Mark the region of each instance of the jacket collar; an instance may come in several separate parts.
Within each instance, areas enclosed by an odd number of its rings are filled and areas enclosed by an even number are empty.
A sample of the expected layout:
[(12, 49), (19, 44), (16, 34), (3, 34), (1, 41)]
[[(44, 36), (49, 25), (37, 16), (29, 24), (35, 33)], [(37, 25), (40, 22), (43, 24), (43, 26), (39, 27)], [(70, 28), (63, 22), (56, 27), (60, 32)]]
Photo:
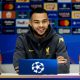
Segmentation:
[(30, 25), (29, 27), (29, 31), (25, 34), (30, 38), (32, 39), (30, 40), (34, 40), (33, 41), (38, 43), (40, 40), (40, 44), (41, 43), (48, 40), (49, 39), (57, 33), (55, 31), (49, 24), (48, 28), (49, 26), (48, 30), (47, 35), (43, 38), (39, 40), (38, 41), (38, 37), (37, 39), (33, 34), (33, 31), (31, 27)]

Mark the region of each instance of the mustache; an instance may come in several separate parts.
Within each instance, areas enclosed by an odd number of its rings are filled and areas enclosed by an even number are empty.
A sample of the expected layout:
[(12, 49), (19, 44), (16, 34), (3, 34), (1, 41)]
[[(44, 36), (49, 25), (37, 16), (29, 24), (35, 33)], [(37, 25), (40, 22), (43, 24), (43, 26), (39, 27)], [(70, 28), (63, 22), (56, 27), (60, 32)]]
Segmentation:
[(46, 36), (50, 31), (50, 25), (48, 25), (48, 28), (43, 35), (39, 35), (29, 24), (29, 28), (32, 33), (37, 35), (37, 36), (41, 37), (45, 35)]
[(47, 35), (49, 29), (46, 30), (44, 34), (41, 35), (39, 34), (33, 29), (33, 33), (40, 37), (45, 36), (43, 35)]

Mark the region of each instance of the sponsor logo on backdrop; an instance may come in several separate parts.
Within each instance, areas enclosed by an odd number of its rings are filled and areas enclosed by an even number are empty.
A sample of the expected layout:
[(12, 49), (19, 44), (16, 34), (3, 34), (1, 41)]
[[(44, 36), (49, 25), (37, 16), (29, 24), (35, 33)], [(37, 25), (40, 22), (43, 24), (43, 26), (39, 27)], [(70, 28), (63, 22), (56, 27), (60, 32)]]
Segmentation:
[(17, 31), (18, 34), (25, 33), (29, 30), (25, 28), (18, 28)]
[(67, 19), (63, 20), (58, 20), (58, 25), (63, 27), (67, 27), (71, 25), (71, 21), (69, 20), (65, 20)]
[(72, 10), (80, 10), (80, 3), (73, 3), (72, 6)]
[(24, 11), (19, 11), (17, 12), (16, 10), (16, 18), (29, 18), (29, 16), (30, 12)]
[(15, 10), (15, 4), (13, 3), (6, 3), (2, 4), (2, 10)]
[(16, 19), (16, 27), (28, 27), (29, 21), (29, 19)]
[(52, 12), (48, 12), (48, 17), (54, 19), (52, 18), (57, 18), (58, 17), (57, 12), (50, 11)]
[(4, 0), (1, 2), (15, 2), (15, 0)]
[(50, 23), (50, 24), (53, 28), (54, 26), (57, 27), (58, 23), (58, 21), (56, 20), (52, 20), (51, 18)]
[(2, 12), (0, 10), (0, 20), (2, 16)]
[(0, 28), (0, 34), (2, 31), (0, 26)]
[(69, 3), (65, 4), (67, 3), (58, 3), (58, 10), (71, 10), (71, 4)]
[(59, 18), (71, 18), (71, 13), (69, 12), (59, 12), (58, 15)]
[(29, 4), (23, 3), (16, 3), (16, 10), (29, 10)]
[(2, 7), (2, 6), (1, 2), (0, 5), (0, 11)]
[(72, 2), (80, 2), (80, 0), (72, 0)]
[(57, 10), (57, 3), (44, 3), (44, 9), (45, 9), (49, 11), (55, 10), (53, 11)]
[(44, 2), (57, 2), (57, 0), (44, 0)]
[(80, 34), (80, 28), (72, 28), (72, 33), (75, 34)]
[(16, 2), (30, 2), (30, 0), (16, 0)]
[(72, 26), (80, 26), (80, 20), (72, 20)]
[(8, 18), (6, 19), (10, 18), (8, 19), (14, 19), (16, 15), (15, 16), (15, 11), (3, 11), (2, 13), (2, 17), (3, 19)]
[(42, 2), (44, 0), (30, 0), (30, 2), (37, 2), (35, 3), (39, 2)]
[(42, 8), (43, 6), (44, 5), (40, 4), (36, 3), (38, 4), (31, 4), (30, 7), (32, 9), (34, 9), (38, 7)]
[(12, 34), (16, 33), (15, 30), (14, 26), (13, 28), (10, 28), (6, 27), (8, 28), (3, 27), (2, 29), (2, 33), (5, 34)]
[(3, 19), (2, 22), (2, 26), (15, 26), (15, 20), (10, 19), (6, 20)]
[(80, 19), (80, 11), (72, 11), (72, 18), (75, 19)]
[(2, 24), (1, 19), (0, 18), (0, 28)]
[(71, 2), (71, 0), (58, 0), (58, 2)]
[(59, 34), (69, 34), (70, 33), (70, 29), (65, 28), (67, 29), (63, 28), (59, 28)]

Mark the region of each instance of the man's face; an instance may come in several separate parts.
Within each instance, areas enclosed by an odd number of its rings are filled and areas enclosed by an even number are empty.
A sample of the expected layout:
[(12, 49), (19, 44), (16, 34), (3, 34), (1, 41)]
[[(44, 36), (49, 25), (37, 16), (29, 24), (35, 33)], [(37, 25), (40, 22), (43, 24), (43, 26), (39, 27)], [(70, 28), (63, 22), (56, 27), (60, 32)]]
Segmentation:
[(37, 34), (41, 36), (45, 34), (45, 33), (48, 28), (49, 22), (48, 17), (46, 13), (34, 13), (31, 18), (30, 22), (30, 26), (32, 26), (32, 28)]

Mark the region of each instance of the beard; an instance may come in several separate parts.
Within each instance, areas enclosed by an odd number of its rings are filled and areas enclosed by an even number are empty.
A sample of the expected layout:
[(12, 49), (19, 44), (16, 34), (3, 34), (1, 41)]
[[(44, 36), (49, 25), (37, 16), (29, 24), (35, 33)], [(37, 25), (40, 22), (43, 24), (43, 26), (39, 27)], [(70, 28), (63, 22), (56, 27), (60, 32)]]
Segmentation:
[(40, 38), (42, 38), (46, 36), (48, 35), (46, 34), (48, 34), (50, 30), (50, 26), (48, 27), (44, 34), (41, 35), (36, 32), (38, 31), (35, 31), (30, 25), (30, 28), (33, 34)]

